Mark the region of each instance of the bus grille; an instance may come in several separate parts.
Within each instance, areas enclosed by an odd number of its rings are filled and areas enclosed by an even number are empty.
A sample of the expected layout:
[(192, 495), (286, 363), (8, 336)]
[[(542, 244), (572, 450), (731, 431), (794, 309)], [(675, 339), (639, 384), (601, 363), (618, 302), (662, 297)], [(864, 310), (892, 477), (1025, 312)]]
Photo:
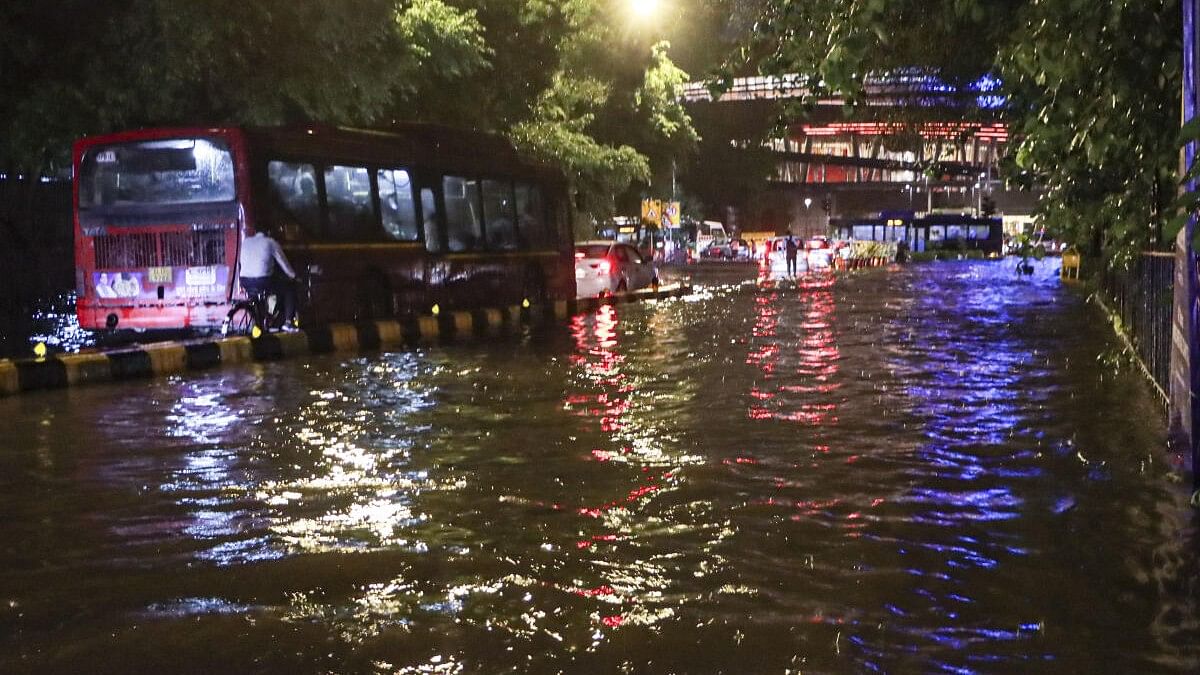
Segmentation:
[(163, 266), (208, 266), (225, 264), (225, 233), (221, 231), (202, 232), (174, 232), (107, 234), (94, 237), (96, 269), (116, 269)]

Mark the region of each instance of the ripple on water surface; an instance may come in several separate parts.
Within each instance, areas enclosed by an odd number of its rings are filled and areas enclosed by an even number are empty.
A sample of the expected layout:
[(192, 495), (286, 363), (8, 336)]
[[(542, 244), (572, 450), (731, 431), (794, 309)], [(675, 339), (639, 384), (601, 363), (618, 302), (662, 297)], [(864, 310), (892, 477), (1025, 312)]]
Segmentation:
[(692, 298), (602, 309), (576, 317), (560, 331), (497, 344), (253, 366), (190, 379), (76, 390), (0, 401), (9, 434), (0, 443), (0, 534), (0, 627), (0, 667), (169, 669), (183, 658), (200, 670), (383, 672), (644, 672), (1189, 670), (1200, 664), (1194, 532), (1168, 469), (1156, 404), (1134, 374), (1109, 370), (1096, 356), (1112, 347), (1102, 323), (1080, 294), (1059, 286), (1048, 263), (1030, 280), (1014, 278), (1004, 264), (966, 263), (704, 288)]

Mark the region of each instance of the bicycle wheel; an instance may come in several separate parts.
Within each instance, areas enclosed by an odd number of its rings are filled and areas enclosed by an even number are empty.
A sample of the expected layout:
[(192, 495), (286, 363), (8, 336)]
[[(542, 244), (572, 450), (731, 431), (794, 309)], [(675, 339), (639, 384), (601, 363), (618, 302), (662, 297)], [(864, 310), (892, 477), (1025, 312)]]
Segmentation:
[(260, 307), (263, 314), (260, 328), (265, 332), (279, 331), (284, 325), (282, 299), (276, 295), (272, 295), (264, 301)]
[(245, 302), (238, 302), (230, 311), (223, 322), (221, 331), (223, 335), (250, 335), (257, 322), (256, 311), (252, 303)]

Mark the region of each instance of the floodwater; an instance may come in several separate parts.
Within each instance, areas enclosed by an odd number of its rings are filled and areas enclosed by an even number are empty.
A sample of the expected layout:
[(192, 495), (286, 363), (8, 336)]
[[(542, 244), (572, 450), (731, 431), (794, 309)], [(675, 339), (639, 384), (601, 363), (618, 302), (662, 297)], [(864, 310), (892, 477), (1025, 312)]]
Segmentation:
[(1200, 577), (1195, 516), (1165, 438), (1160, 405), (1138, 375), (1120, 362), (1109, 329), (1081, 292), (1061, 287), (1049, 262), (1031, 279), (1016, 279), (1007, 263), (944, 263), (774, 284), (708, 286), (689, 299), (602, 308), (553, 333), (498, 343), (242, 367), (199, 376), (0, 398), (0, 672), (456, 673), (1195, 672), (1200, 666)]

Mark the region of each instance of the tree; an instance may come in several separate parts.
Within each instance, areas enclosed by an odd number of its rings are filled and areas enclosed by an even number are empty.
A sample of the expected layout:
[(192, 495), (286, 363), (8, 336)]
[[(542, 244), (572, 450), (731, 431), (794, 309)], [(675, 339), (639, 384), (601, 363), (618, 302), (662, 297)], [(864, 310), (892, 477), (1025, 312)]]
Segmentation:
[(561, 33), (557, 43), (556, 60), (549, 86), (540, 92), (527, 117), (511, 126), (511, 135), (528, 154), (562, 165), (575, 184), (582, 236), (590, 230), (592, 221), (604, 220), (616, 211), (616, 199), (631, 183), (651, 181), (653, 166), (668, 167), (671, 156), (686, 156), (695, 143), (696, 133), (678, 98), (678, 88), (688, 77), (668, 58), (666, 43), (648, 44), (619, 30), (622, 23), (610, 4), (593, 0), (569, 0), (556, 4), (558, 13), (531, 13)]
[(138, 126), (217, 124), (270, 125), (309, 122), (381, 127), (402, 119), (441, 122), (510, 134), (528, 154), (560, 164), (577, 183), (582, 207), (602, 217), (611, 213), (613, 197), (635, 180), (650, 180), (650, 159), (685, 153), (696, 136), (674, 90), (687, 76), (668, 59), (665, 46), (654, 47), (621, 31), (614, 4), (603, 0), (294, 0), (283, 4), (230, 0), (64, 0), (55, 4), (18, 0), (0, 7), (0, 169), (34, 174), (64, 168), (73, 138)]
[(0, 168), (33, 172), (62, 165), (71, 141), (79, 136), (144, 125), (227, 123), (274, 124), (313, 120), (359, 125), (374, 122), (437, 82), (462, 77), (485, 67), (489, 53), (474, 13), (437, 0), (340, 0), (293, 0), (287, 3), (258, 3), (239, 0), (67, 0), (53, 4), (19, 0), (0, 9), (0, 89)]
[[(748, 68), (774, 75), (796, 73), (819, 94), (842, 94), (854, 105), (862, 102), (865, 76), (911, 70), (935, 75), (960, 89), (985, 73), (999, 75), (1009, 102), (1003, 113), (1017, 140), (1006, 163), (1008, 179), (1047, 187), (1039, 208), (1051, 227), (1070, 239), (1116, 254), (1152, 244), (1170, 209), (1177, 147), (1180, 46), (1179, 9), (1177, 0), (1116, 0), (1102, 4), (1071, 0), (815, 0), (799, 3), (782, 0), (745, 0), (739, 4), (757, 17), (758, 32), (726, 66), (727, 72)], [(918, 106), (906, 110), (911, 121), (929, 112)]]
[(1039, 208), (1050, 227), (1096, 254), (1104, 251), (1121, 259), (1146, 246), (1168, 243), (1161, 235), (1175, 195), (1181, 73), (1180, 10), (1176, 0), (1130, 0), (1082, 5), (1061, 1), (1031, 3), (1021, 11), (1018, 35), (1002, 51), (1000, 64), (1010, 98), (1013, 130), (1019, 139), (1009, 173), (1026, 176), (1047, 188)]

